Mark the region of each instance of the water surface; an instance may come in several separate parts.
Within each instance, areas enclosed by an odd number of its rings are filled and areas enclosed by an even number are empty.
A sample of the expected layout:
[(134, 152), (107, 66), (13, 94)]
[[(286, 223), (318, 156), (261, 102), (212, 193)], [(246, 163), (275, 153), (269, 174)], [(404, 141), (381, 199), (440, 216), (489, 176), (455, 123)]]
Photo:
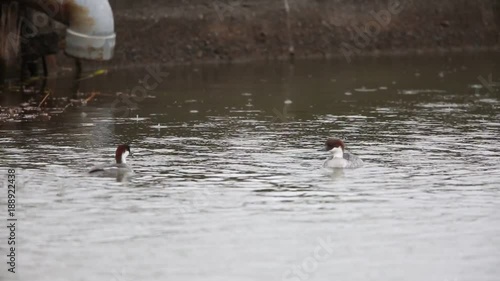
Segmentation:
[[(500, 273), (500, 166), (498, 141), (500, 136), (500, 96), (499, 87), (481, 83), (491, 74), (494, 81), (500, 79), (499, 55), (360, 60), (349, 65), (342, 62), (298, 62), (295, 66), (262, 63), (228, 66), (189, 66), (163, 70), (170, 74), (139, 101), (131, 98), (130, 111), (112, 111), (112, 105), (123, 106), (115, 94), (143, 86), (148, 70), (138, 69), (112, 72), (106, 76), (83, 81), (81, 91), (85, 94), (95, 91), (101, 93), (86, 106), (66, 109), (51, 120), (22, 122), (11, 121), (0, 124), (0, 165), (2, 169), (15, 168), (18, 180), (18, 272), (14, 278), (6, 272), (6, 263), (2, 262), (0, 275), (10, 280), (322, 280), (423, 280), (430, 281), (497, 280)], [(129, 161), (137, 173), (124, 183), (111, 178), (90, 177), (85, 173), (91, 165), (112, 161), (115, 146), (130, 142), (134, 156)], [(329, 135), (344, 138), (349, 149), (366, 161), (364, 168), (334, 172), (320, 169), (327, 155), (322, 150), (324, 141)], [(55, 90), (58, 96), (70, 95), (66, 82), (60, 81)], [(6, 210), (5, 191), (0, 206)]]

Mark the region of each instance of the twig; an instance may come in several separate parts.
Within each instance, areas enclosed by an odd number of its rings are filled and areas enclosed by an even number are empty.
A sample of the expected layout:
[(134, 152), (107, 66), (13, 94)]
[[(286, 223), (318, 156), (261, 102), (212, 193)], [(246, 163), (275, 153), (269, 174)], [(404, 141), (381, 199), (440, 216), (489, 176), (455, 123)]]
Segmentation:
[(41, 106), (45, 101), (51, 93), (50, 89), (49, 91), (48, 89), (47, 93), (40, 103), (39, 102), (38, 108), (42, 107)]
[(92, 73), (87, 76), (77, 79), (76, 80), (76, 81), (80, 81), (96, 77), (96, 76), (103, 75), (108, 73), (108, 70), (104, 69), (100, 69), (102, 70), (98, 70)]
[(92, 92), (90, 96), (83, 102), (86, 103), (93, 99), (97, 94), (96, 92)]

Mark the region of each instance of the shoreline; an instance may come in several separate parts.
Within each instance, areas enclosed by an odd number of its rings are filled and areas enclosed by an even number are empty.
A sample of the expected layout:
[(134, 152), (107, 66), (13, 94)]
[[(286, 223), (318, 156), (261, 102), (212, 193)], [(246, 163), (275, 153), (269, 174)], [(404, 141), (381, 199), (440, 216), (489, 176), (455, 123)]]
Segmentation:
[[(183, 62), (170, 62), (160, 63), (156, 62), (138, 63), (123, 63), (119, 64), (112, 61), (108, 62), (96, 62), (88, 61), (83, 64), (83, 71), (89, 71), (96, 70), (100, 68), (104, 68), (108, 70), (125, 70), (138, 68), (143, 68), (149, 66), (174, 67), (193, 66), (216, 65), (235, 65), (259, 63), (290, 63), (292, 64), (299, 61), (304, 61), (311, 60), (329, 62), (337, 62), (341, 65), (355, 63), (362, 60), (369, 59), (404, 58), (431, 56), (464, 55), (478, 55), (490, 53), (500, 53), (500, 46), (494, 46), (490, 47), (471, 47), (444, 49), (419, 49), (403, 50), (377, 51), (369, 53), (364, 53), (356, 56), (351, 62), (347, 62), (342, 55), (334, 55), (326, 57), (322, 55), (314, 55), (306, 57), (295, 57), (293, 61), (290, 61), (289, 57), (285, 55), (274, 58), (242, 58), (229, 61), (223, 61), (215, 59), (211, 60), (206, 60)], [(66, 67), (71, 64), (67, 57), (61, 57), (60, 59), (65, 61), (62, 65)]]

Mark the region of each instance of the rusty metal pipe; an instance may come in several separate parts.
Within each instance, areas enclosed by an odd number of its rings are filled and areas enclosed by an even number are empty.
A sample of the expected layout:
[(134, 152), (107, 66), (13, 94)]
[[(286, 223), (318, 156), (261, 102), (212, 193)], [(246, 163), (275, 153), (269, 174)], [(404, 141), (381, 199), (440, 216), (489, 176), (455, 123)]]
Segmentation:
[(113, 57), (116, 35), (114, 31), (114, 20), (112, 10), (108, 0), (16, 0), (27, 6), (46, 13), (48, 16), (68, 26), (66, 33), (66, 42), (65, 53), (70, 56), (83, 59), (96, 60), (108, 60)]

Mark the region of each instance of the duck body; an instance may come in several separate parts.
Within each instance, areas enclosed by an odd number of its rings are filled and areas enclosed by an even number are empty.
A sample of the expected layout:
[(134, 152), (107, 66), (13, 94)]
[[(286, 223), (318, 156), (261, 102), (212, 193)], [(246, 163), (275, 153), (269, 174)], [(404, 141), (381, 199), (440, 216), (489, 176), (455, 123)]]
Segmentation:
[(98, 176), (109, 177), (116, 177), (118, 181), (123, 179), (134, 171), (132, 169), (126, 162), (126, 158), (130, 153), (130, 145), (119, 145), (116, 150), (115, 155), (115, 159), (116, 163), (95, 166), (90, 169), (88, 173), (92, 175)]
[(131, 167), (125, 163), (122, 163), (118, 164), (112, 164), (96, 166), (92, 167), (89, 171), (90, 174), (98, 175), (97, 174), (101, 175), (112, 176), (121, 173), (132, 173), (133, 171)]

